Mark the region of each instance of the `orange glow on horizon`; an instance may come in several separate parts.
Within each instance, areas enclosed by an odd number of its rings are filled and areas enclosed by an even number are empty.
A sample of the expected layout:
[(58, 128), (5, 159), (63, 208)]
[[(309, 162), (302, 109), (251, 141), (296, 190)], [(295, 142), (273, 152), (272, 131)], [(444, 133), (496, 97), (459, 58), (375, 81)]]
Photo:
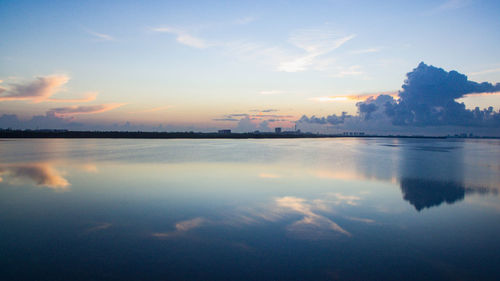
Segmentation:
[(379, 94), (364, 94), (358, 95), (336, 96), (329, 96), (310, 98), (310, 100), (318, 102), (333, 102), (354, 101), (359, 102), (361, 101), (365, 101), (371, 98), (375, 99), (381, 95), (388, 95), (392, 97), (397, 100), (398, 98), (399, 100), (399, 93), (397, 92), (383, 92)]

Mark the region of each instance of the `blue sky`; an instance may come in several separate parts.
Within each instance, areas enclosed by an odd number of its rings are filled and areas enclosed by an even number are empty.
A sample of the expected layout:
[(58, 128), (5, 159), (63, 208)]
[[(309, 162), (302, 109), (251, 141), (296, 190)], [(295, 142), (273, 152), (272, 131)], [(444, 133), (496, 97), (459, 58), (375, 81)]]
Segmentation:
[[(448, 70), (456, 70), (474, 81), (500, 83), (500, 22), (498, 1), (451, 0), (445, 1), (184, 1), (36, 1), (0, 1), (0, 81), (5, 93), (13, 92), (14, 85), (28, 85), (40, 77), (59, 77), (51, 80), (50, 97), (41, 101), (26, 98), (0, 101), (0, 113), (13, 114), (24, 120), (53, 111), (67, 121), (89, 124), (119, 124), (130, 122), (144, 127), (162, 125), (171, 128), (209, 130), (222, 127), (235, 128), (243, 115), (274, 115), (249, 121), (257, 127), (262, 120), (272, 120), (264, 125), (290, 127), (303, 115), (356, 114), (356, 103), (368, 94), (393, 93), (399, 91), (406, 74), (423, 62)], [(500, 107), (500, 97), (495, 95), (464, 98), (467, 107)], [(346, 97), (363, 95), (362, 98), (336, 99), (330, 97)]]

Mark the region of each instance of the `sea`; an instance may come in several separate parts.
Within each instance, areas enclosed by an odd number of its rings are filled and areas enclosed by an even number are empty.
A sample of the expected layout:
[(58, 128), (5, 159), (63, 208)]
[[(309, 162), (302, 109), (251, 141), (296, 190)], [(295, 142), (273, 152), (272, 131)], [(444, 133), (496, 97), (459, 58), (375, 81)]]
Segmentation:
[(316, 139), (15, 139), (0, 139), (0, 280), (420, 280), (500, 280), (500, 140), (491, 139), (353, 138), (320, 138)]

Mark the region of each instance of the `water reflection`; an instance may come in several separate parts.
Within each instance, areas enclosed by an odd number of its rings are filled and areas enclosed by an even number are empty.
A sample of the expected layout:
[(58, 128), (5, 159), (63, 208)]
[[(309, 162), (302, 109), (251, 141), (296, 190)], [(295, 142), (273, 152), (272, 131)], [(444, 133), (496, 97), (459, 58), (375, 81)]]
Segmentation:
[(433, 180), (413, 179), (405, 178), (401, 180), (400, 184), (404, 199), (410, 202), (415, 208), (418, 211), (428, 208), (441, 205), (443, 203), (452, 204), (459, 201), (464, 200), (466, 194), (480, 194), (484, 195), (489, 194), (496, 194), (499, 192), (495, 189), (491, 189), (483, 187), (467, 187), (462, 184), (454, 182), (448, 182)]
[(18, 164), (0, 164), (0, 181), (4, 181), (9, 184), (22, 184), (27, 179), (32, 181), (38, 186), (46, 187), (58, 191), (65, 191), (69, 189), (70, 184), (54, 166), (49, 163), (22, 163)]
[(167, 232), (158, 232), (152, 233), (152, 236), (156, 238), (163, 239), (181, 236), (183, 234), (191, 230), (199, 227), (206, 223), (206, 219), (199, 217), (193, 219), (182, 221), (181, 221), (175, 224), (175, 230)]
[[(0, 188), (0, 254), (0, 262), (5, 263), (3, 280), (98, 280), (110, 275), (115, 280), (201, 280), (367, 280), (376, 277), (381, 280), (444, 280), (449, 269), (468, 280), (486, 280), (498, 273), (500, 201), (496, 195), (499, 179), (500, 145), (496, 150), (485, 143), (471, 145), (464, 142), (409, 140), (364, 139), (360, 140), (240, 140), (236, 141), (194, 140), (57, 140), (53, 145), (36, 146), (37, 141), (13, 142), (0, 148), (2, 187), (9, 184), (37, 185), (48, 188)], [(470, 276), (462, 275), (461, 268), (474, 272)], [(56, 193), (51, 190), (68, 190), (71, 181), (71, 192)], [(445, 207), (458, 202), (453, 208)]]
[(294, 238), (310, 240), (326, 239), (338, 237), (352, 237), (351, 233), (334, 220), (340, 219), (366, 223), (375, 223), (372, 219), (341, 215), (337, 211), (337, 207), (357, 206), (362, 197), (352, 195), (348, 195), (340, 193), (325, 193), (321, 198), (315, 199), (310, 199), (293, 196), (276, 197), (264, 205), (248, 206), (242, 210), (237, 208), (231, 211), (231, 215), (226, 215), (221, 222), (211, 222), (218, 224), (226, 224), (232, 226), (251, 225), (260, 224), (264, 222), (270, 222), (278, 224), (283, 224), (287, 232)]
[(310, 203), (303, 198), (291, 197), (287, 196), (287, 197), (278, 198), (275, 200), (278, 208), (282, 208), (286, 211), (291, 211), (303, 215), (302, 219), (295, 222), (288, 226), (288, 230), (302, 237), (313, 237), (315, 238), (326, 235), (331, 231), (339, 233), (344, 235), (351, 236), (351, 234), (336, 223), (330, 219), (317, 213), (313, 212), (313, 208), (318, 208), (323, 209), (320, 207), (327, 205), (324, 200), (314, 201)]
[(466, 194), (497, 194), (497, 189), (486, 187), (480, 187), (470, 184), (465, 184), (472, 179), (465, 179), (465, 169), (466, 160), (464, 156), (464, 142), (458, 142), (451, 144), (438, 145), (425, 141), (411, 141), (401, 146), (401, 152), (400, 165), (401, 169), (399, 183), (404, 199), (414, 206), (417, 211), (441, 205), (443, 203), (452, 204), (464, 200)]

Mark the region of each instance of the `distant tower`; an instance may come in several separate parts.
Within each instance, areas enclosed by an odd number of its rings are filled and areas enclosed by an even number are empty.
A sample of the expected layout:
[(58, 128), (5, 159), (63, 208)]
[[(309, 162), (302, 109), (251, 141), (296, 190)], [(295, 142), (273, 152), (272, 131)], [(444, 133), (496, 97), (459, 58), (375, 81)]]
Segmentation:
[(282, 132), (282, 128), (280, 127), (276, 127), (275, 129), (275, 133), (278, 134)]

